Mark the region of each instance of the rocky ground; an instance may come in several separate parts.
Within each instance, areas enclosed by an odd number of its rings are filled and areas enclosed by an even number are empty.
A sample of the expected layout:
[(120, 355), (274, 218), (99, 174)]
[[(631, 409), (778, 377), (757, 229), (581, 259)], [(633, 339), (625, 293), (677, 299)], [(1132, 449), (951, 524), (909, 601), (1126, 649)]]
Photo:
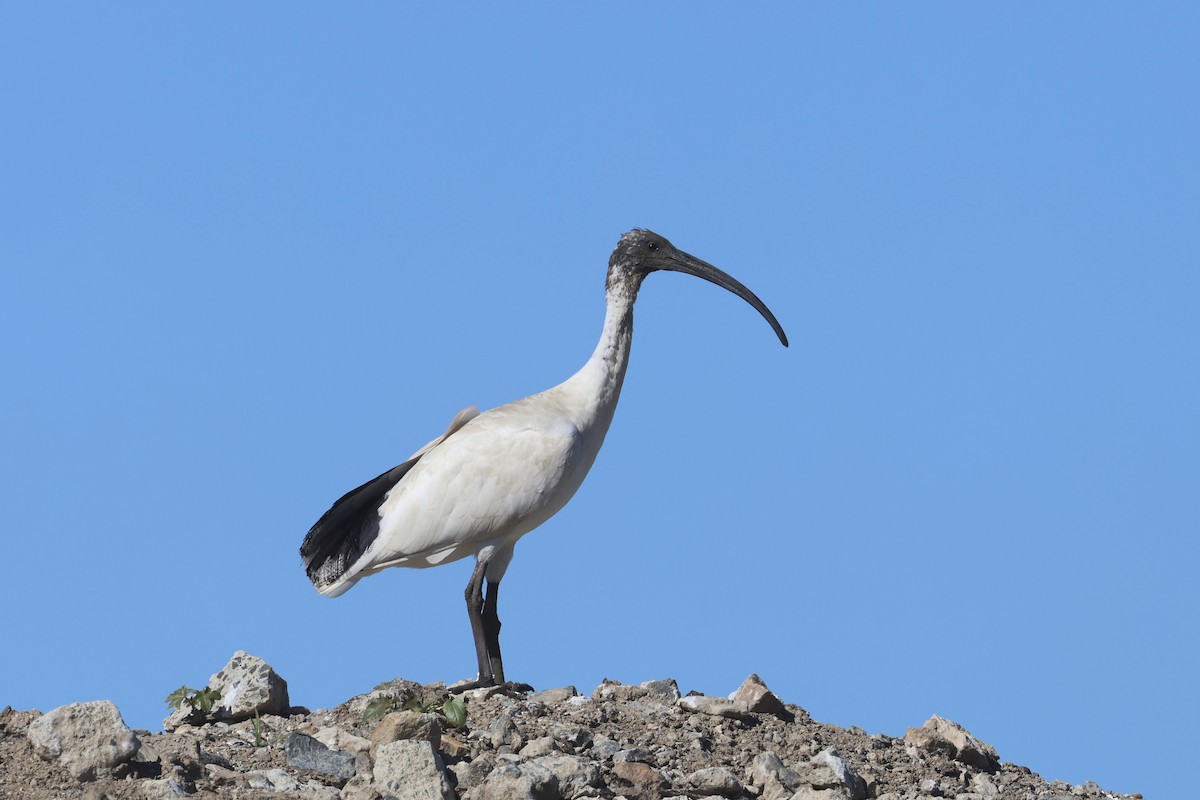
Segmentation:
[(570, 686), (536, 692), (477, 690), (462, 693), (466, 722), (456, 726), (462, 707), (446, 703), (446, 687), (395, 680), (328, 710), (291, 707), (285, 681), (261, 660), (240, 651), (208, 684), (210, 707), (194, 694), (164, 721), (165, 732), (130, 731), (108, 701), (72, 704), (49, 712), (0, 710), (0, 797), (16, 800), (157, 800), (180, 797), (303, 800), (573, 800), (578, 797), (692, 800), (900, 800), (910, 798), (955, 798), (959, 800), (1087, 800), (1122, 797), (1090, 783), (1080, 786), (1047, 781), (1023, 767), (1000, 761), (994, 749), (951, 721), (935, 717), (899, 738), (814, 722), (802, 708), (784, 704), (754, 675), (729, 697), (682, 696), (671, 679), (628, 685), (606, 682), (585, 696)]

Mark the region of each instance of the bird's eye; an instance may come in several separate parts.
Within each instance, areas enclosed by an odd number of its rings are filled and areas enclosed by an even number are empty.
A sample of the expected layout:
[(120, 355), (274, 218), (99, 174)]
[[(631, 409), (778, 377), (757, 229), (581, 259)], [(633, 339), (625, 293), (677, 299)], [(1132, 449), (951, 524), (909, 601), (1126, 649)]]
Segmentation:
[(659, 245), (655, 242), (648, 242), (648, 248), (651, 252), (655, 252), (659, 250)]

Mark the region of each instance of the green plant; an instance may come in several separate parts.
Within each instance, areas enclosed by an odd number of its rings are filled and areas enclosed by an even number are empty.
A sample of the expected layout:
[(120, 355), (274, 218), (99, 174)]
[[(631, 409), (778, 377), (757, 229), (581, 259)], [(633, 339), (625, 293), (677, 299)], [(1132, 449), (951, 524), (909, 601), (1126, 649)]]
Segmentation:
[(276, 747), (290, 735), (291, 731), (285, 730), (276, 734), (271, 737), (272, 729), (268, 723), (263, 721), (260, 712), (256, 708), (253, 720), (254, 748)]
[(201, 690), (197, 690), (184, 685), (167, 696), (164, 703), (173, 708), (179, 710), (186, 706), (189, 710), (189, 717), (201, 719), (208, 717), (221, 695), (217, 690), (207, 687)]
[(465, 726), (467, 715), (466, 707), (461, 699), (444, 695), (433, 699), (424, 699), (412, 694), (401, 697), (389, 694), (382, 694), (369, 701), (363, 713), (364, 722), (382, 718), (393, 710), (407, 710), (422, 713), (435, 713), (450, 727), (456, 728)]
[(451, 727), (458, 728), (466, 726), (467, 710), (464, 702), (458, 698), (448, 698), (441, 704), (441, 715), (449, 723)]
[(377, 719), (381, 719), (396, 708), (397, 699), (394, 695), (386, 694), (382, 694), (371, 699), (367, 704), (363, 714), (363, 721), (369, 721)]

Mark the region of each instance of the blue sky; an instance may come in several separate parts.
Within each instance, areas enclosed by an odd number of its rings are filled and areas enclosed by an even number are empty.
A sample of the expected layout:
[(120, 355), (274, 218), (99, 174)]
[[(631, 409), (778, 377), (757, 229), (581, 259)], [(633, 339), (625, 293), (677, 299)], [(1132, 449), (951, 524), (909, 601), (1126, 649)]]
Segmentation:
[(335, 601), (316, 595), (296, 552), (306, 530), (340, 494), (404, 459), (471, 402), (487, 408), (557, 384), (584, 363), (600, 330), (606, 258), (623, 230), (648, 226), (743, 281), (777, 313), (793, 344), (785, 351), (753, 309), (709, 284), (675, 274), (653, 274), (642, 289), (630, 371), (614, 425), (587, 483), (565, 511), (519, 544), (501, 599), (507, 672), (540, 688), (676, 677), (684, 690), (727, 694), (751, 671), (821, 720), (899, 736), (937, 712), (1047, 777), (1160, 797), (1182, 795), (1198, 698), (1196, 566), (1200, 476), (1200, 226), (1199, 15), (1192, 4), (729, 5), (689, 3), (597, 5), (28, 4), (0, 9), (0, 186), (0, 499), (7, 527), (0, 704), (48, 709), (76, 700), (113, 699), (132, 726), (159, 728), (171, 689), (202, 682), (240, 648), (264, 657), (288, 680), (294, 704), (330, 706), (391, 677), (452, 681), (473, 672), (474, 656), (461, 597), (470, 564), (380, 574)]

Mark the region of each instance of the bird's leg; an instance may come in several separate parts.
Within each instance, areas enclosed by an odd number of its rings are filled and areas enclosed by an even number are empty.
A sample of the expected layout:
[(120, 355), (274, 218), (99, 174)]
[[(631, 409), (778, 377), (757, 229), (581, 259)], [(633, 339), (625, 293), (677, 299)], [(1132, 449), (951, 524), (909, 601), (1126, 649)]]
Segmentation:
[(482, 618), (484, 639), (490, 662), (490, 669), (492, 677), (497, 686), (505, 683), (499, 640), (499, 634), (501, 626), (497, 611), (498, 581), (494, 582), (490, 580), (487, 583), (487, 594), (483, 609)]
[(486, 560), (479, 560), (475, 566), (465, 591), (465, 597), (476, 650), (479, 670), (478, 679), (475, 683), (479, 686), (494, 686), (496, 681), (493, 675), (491, 662), (489, 656), (484, 619), (484, 605), (483, 586), (487, 564)]
[(497, 611), (498, 582), (488, 581), (486, 601), (483, 592), (487, 561), (478, 561), (466, 589), (465, 594), (479, 665), (479, 676), (477, 680), (457, 683), (448, 689), (452, 693), (459, 693), (478, 688), (491, 688), (513, 697), (522, 697), (533, 689), (527, 684), (505, 682), (498, 638), (501, 625)]

